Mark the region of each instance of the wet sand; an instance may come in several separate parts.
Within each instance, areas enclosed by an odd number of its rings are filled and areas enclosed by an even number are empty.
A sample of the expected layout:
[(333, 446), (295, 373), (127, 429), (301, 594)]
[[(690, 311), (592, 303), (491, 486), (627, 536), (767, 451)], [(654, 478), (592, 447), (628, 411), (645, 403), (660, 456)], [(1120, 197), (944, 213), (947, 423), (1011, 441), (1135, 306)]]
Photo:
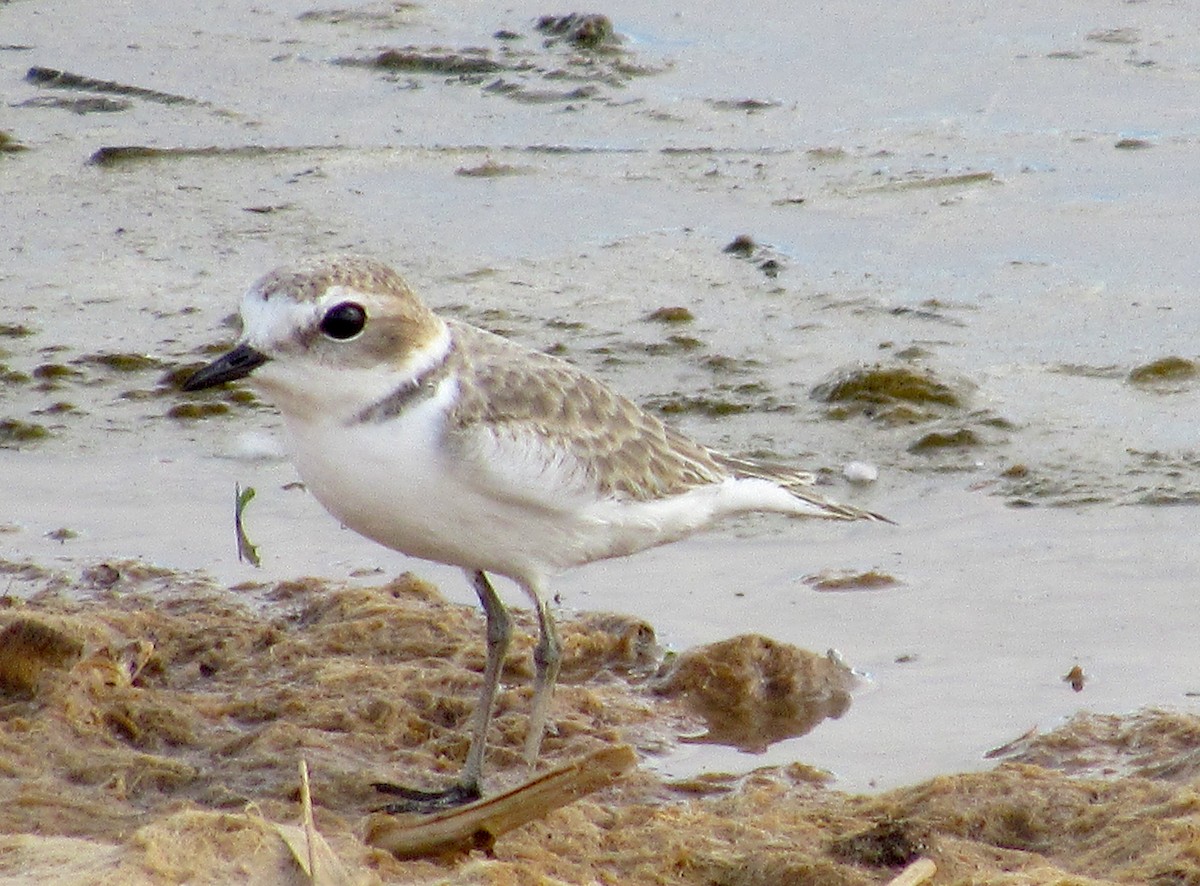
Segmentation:
[[(947, 776), (873, 796), (853, 796), (828, 787), (829, 775), (802, 764), (667, 780), (642, 767), (616, 784), (500, 838), (489, 851), (401, 861), (363, 842), (383, 797), (370, 787), (377, 780), (433, 789), (452, 777), (466, 750), (465, 726), (483, 666), (480, 617), (469, 607), (445, 602), (433, 587), (408, 575), (376, 588), (338, 587), (316, 579), (223, 588), (135, 563), (113, 563), (78, 578), (24, 575), (43, 587), (24, 602), (9, 598), (0, 618), (3, 734), (0, 753), (0, 873), (4, 882), (106, 883), (225, 882), (466, 882), (781, 883), (863, 884), (889, 882), (904, 866), (929, 858), (939, 883), (1193, 883), (1200, 874), (1193, 849), (1200, 718), (1152, 711), (1133, 718), (1082, 717), (1046, 736), (1029, 735), (994, 753), (998, 766), (989, 773)], [(754, 637), (688, 653), (690, 664), (665, 664), (649, 625), (622, 616), (589, 615), (563, 624), (566, 659), (544, 755), (546, 768), (625, 741), (650, 758), (686, 734), (699, 735), (730, 718), (768, 740), (780, 707), (823, 689), (803, 653)], [(525, 633), (506, 664), (487, 782), (491, 793), (524, 779), (521, 749), (531, 673), (530, 637)], [(315, 826), (335, 857), (308, 880), (280, 832), (299, 818), (299, 764), (309, 768)], [(685, 684), (714, 702), (703, 717), (687, 702)], [(935, 742), (941, 724), (931, 722), (923, 738)]]
[[(582, 45), (537, 23), (551, 9), (522, 2), (495, 14), (469, 5), (241, 6), (79, 10), (71, 3), (31, 0), (1, 7), (0, 227), (5, 241), (0, 300), (0, 578), (7, 618), (33, 617), (14, 637), (52, 662), (42, 677), (20, 664), (2, 698), (9, 765), (10, 834), (75, 834), (127, 853), (162, 843), (132, 834), (145, 825), (210, 843), (216, 829), (261, 846), (259, 827), (219, 817), (259, 802), (272, 821), (294, 821), (296, 748), (309, 749), (320, 822), (348, 864), (360, 863), (368, 795), (359, 776), (433, 778), (454, 771), (479, 646), (471, 610), (444, 609), (469, 627), (442, 640), (456, 667), (398, 687), (381, 659), (375, 724), (365, 712), (305, 714), (316, 683), (255, 701), (255, 672), (229, 663), (222, 642), (251, 662), (279, 629), (313, 658), (286, 680), (356, 680), (287, 625), (295, 610), (348, 600), (411, 568), (457, 604), (471, 599), (458, 572), (403, 559), (342, 531), (295, 483), (273, 410), (244, 388), (185, 398), (176, 381), (235, 336), (229, 317), (247, 282), (296, 255), (350, 248), (394, 261), (438, 309), (572, 359), (707, 444), (809, 466), (830, 494), (890, 515), (899, 525), (836, 527), (750, 519), (668, 548), (570, 573), (555, 582), (563, 619), (587, 634), (589, 612), (620, 612), (613, 624), (651, 625), (663, 649), (678, 654), (747, 636), (744, 662), (806, 669), (834, 649), (861, 677), (806, 735), (733, 736), (728, 727), (769, 713), (741, 707), (715, 731), (736, 747), (700, 742), (702, 694), (668, 699), (648, 671), (604, 657), (558, 697), (562, 762), (626, 732), (641, 754), (635, 778), (502, 841), (493, 861), (427, 868), (428, 878), (699, 879), (723, 881), (734, 867), (774, 883), (785, 869), (754, 867), (785, 844), (813, 848), (814, 870), (886, 880), (885, 869), (846, 867), (829, 842), (879, 824), (889, 808), (938, 860), (941, 882), (1043, 882), (1058, 868), (1124, 883), (1194, 878), (1169, 835), (1187, 815), (1186, 745), (1197, 710), (1194, 507), (1200, 496), (1194, 429), (1198, 254), (1194, 248), (1196, 31), (1186, 9), (1150, 3), (990, 9), (950, 16), (939, 4), (827, 4), (811, 14), (766, 1), (733, 18), (710, 6), (609, 5), (616, 38)], [(228, 607), (228, 628), (164, 649), (188, 624), (141, 622), (105, 589), (113, 563), (135, 609), (194, 606), (200, 625)], [(515, 778), (526, 664), (514, 658), (497, 779)], [(246, 519), (263, 567), (238, 562), (231, 528), (235, 483), (258, 490)], [(107, 642), (116, 668), (142, 666), (137, 684), (96, 682), (79, 663)], [(986, 756), (1034, 727), (1048, 736), (1021, 770)], [(609, 865), (614, 827), (642, 873), (585, 872), (584, 864)], [(512, 869), (560, 830), (585, 847)], [(943, 795), (987, 798), (970, 813), (934, 813)], [(1168, 822), (1160, 850), (1135, 843), (1153, 816)], [(879, 468), (878, 481), (852, 485), (842, 471), (852, 461)], [(953, 866), (960, 848), (991, 860), (991, 875)], [(383, 879), (422, 875), (367, 853)], [(199, 675), (216, 665), (230, 681), (210, 698)], [(356, 636), (339, 657), (393, 649)], [(294, 606), (271, 590), (306, 575)], [(242, 733), (255, 766), (227, 762)], [(663, 845), (682, 847), (669, 874), (657, 866)], [(594, 693), (621, 713), (597, 726)], [(57, 735), (64, 759), (27, 737)], [(832, 773), (828, 787), (812, 788), (807, 767)], [(1162, 752), (1143, 763), (1128, 756), (1143, 745)], [(257, 716), (280, 727), (264, 739)], [(218, 847), (211, 863), (238, 865)]]

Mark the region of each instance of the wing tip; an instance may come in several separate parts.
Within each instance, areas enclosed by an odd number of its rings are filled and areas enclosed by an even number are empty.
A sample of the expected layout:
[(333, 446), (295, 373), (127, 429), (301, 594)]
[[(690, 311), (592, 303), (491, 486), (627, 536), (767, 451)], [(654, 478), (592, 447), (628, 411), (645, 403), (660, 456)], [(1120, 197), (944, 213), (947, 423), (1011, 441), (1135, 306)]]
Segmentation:
[(830, 518), (854, 521), (880, 522), (892, 525), (899, 525), (896, 521), (880, 513), (834, 502), (825, 502), (825, 508)]

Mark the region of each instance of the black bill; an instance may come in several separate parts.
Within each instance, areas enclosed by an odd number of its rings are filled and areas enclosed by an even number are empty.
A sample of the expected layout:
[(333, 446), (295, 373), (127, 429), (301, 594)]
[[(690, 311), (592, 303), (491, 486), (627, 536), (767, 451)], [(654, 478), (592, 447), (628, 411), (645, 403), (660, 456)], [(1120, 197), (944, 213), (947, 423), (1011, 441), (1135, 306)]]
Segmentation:
[(190, 392), (200, 390), (226, 382), (244, 378), (270, 358), (243, 342), (210, 364), (200, 369), (183, 383), (182, 390)]

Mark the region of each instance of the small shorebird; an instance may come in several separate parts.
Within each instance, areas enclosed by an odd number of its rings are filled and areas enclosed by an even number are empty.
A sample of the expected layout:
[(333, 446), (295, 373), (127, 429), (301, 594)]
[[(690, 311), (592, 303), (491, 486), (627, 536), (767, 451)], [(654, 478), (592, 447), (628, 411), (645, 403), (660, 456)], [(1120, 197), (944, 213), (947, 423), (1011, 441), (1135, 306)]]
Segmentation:
[(514, 579), (534, 603), (540, 634), (535, 650), (535, 684), (524, 755), (535, 766), (560, 660), (560, 645), (546, 596), (547, 577), (567, 568), (631, 553), (689, 536), (724, 516), (759, 511), (844, 520), (885, 520), (876, 514), (827, 500), (811, 489), (812, 475), (789, 467), (717, 452), (693, 441), (573, 365), (458, 321), (435, 315), (392, 268), (366, 257), (334, 256), (280, 268), (257, 281), (241, 300), (243, 338), (232, 350), (192, 376), (183, 387), (190, 392), (247, 376), (279, 407), (290, 436), (295, 464), (307, 487), (333, 516), (362, 535), (404, 554), (464, 568), (486, 615), (487, 659), (467, 757), (456, 785), (435, 794), (392, 787), (416, 808), (433, 809), (479, 798), (487, 733), (511, 629), (510, 618), (487, 576), (491, 572)]

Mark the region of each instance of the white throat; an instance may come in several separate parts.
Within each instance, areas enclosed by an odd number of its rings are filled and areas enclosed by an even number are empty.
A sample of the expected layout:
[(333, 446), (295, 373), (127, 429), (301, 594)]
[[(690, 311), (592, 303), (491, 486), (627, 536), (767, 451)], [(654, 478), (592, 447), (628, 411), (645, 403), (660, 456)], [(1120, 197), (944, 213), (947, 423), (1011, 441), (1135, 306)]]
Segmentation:
[(440, 364), (450, 351), (452, 342), (449, 328), (442, 322), (436, 338), (393, 361), (367, 367), (339, 366), (334, 363), (309, 359), (307, 354), (291, 352), (270, 360), (257, 369), (251, 378), (290, 421), (345, 425), (372, 406)]

